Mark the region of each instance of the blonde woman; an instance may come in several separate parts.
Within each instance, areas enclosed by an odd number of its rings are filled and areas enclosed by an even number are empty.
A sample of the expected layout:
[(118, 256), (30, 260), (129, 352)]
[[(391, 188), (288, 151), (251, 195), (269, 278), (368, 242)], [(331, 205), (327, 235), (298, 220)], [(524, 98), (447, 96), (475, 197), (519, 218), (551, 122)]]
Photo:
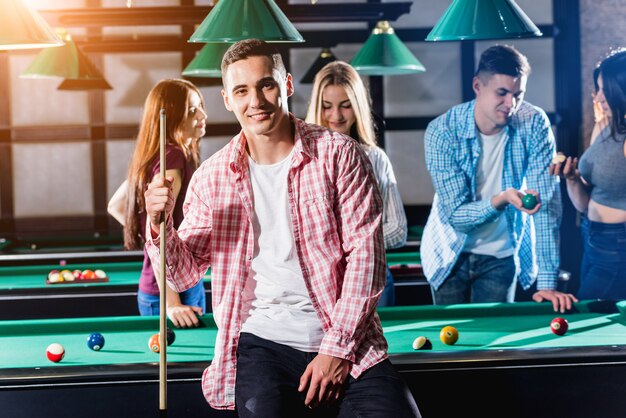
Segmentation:
[[(360, 77), (354, 68), (342, 61), (334, 61), (322, 68), (315, 77), (312, 94), (307, 114), (306, 121), (320, 125), (352, 137), (361, 144), (373, 167), (375, 176), (380, 189), (384, 204), (383, 217), (383, 230), (386, 249), (396, 248), (405, 245), (407, 236), (407, 221), (391, 162), (383, 150), (377, 146), (369, 95)], [(379, 302), (379, 306), (391, 306), (395, 303), (394, 284), (392, 273), (387, 268), (387, 283)]]
[[(173, 189), (175, 204), (173, 215), (174, 226), (178, 226), (183, 218), (182, 207), (188, 184), (199, 163), (199, 140), (205, 133), (206, 114), (201, 93), (192, 83), (181, 79), (165, 79), (156, 84), (149, 94), (145, 103), (143, 117), (127, 178), (111, 198), (107, 211), (124, 226), (124, 244), (127, 249), (142, 249), (145, 240), (146, 216), (144, 194), (146, 187), (160, 171), (159, 146), (159, 119), (160, 109), (165, 109), (167, 119), (166, 176), (173, 178)], [(176, 327), (192, 327), (198, 324), (197, 315), (204, 313), (206, 306), (203, 282), (201, 280), (197, 285), (180, 294), (168, 288), (167, 297), (167, 315)], [(140, 315), (159, 315), (160, 310), (158, 285), (150, 260), (144, 250), (144, 262), (139, 282), (138, 301)]]

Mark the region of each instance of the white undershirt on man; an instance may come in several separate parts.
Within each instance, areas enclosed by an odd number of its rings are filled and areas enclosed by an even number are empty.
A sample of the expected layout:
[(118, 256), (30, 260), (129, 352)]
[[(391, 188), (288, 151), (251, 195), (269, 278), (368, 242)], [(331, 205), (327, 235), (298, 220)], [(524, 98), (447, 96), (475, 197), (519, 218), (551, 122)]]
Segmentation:
[[(506, 130), (502, 129), (499, 133), (492, 135), (484, 135), (478, 131), (478, 136), (481, 146), (481, 151), (476, 170), (476, 200), (489, 200), (495, 195), (502, 192), (502, 182), (504, 155), (506, 140)], [(514, 245), (509, 232), (504, 212), (503, 210), (499, 217), (494, 221), (481, 225), (474, 231), (468, 234), (463, 251), (475, 254), (486, 255), (502, 258), (514, 255)]]
[(287, 186), (287, 179), (293, 152), (282, 161), (269, 165), (260, 165), (248, 157), (254, 200), (254, 212), (252, 221), (255, 239), (255, 246), (250, 275), (244, 288), (242, 314), (243, 322), (241, 331), (306, 352), (318, 352), (324, 334), (321, 323), (314, 309), (304, 281), (296, 249), (288, 203)]

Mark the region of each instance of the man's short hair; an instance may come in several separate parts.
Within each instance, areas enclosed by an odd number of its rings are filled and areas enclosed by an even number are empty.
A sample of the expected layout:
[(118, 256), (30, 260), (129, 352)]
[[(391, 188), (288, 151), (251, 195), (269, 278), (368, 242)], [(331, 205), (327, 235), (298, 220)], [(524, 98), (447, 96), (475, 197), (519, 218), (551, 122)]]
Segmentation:
[(286, 70), (281, 56), (277, 49), (270, 44), (258, 39), (246, 39), (238, 42), (234, 44), (227, 50), (222, 59), (221, 66), (222, 79), (225, 80), (225, 77), (228, 66), (235, 62), (246, 59), (253, 56), (264, 56), (269, 58), (273, 63), (273, 67), (278, 70), (283, 77), (286, 77)]
[(531, 73), (531, 68), (526, 57), (512, 46), (506, 45), (496, 45), (489, 48), (482, 53), (475, 76), (492, 76), (496, 74), (502, 74), (517, 78), (521, 76), (527, 76)]

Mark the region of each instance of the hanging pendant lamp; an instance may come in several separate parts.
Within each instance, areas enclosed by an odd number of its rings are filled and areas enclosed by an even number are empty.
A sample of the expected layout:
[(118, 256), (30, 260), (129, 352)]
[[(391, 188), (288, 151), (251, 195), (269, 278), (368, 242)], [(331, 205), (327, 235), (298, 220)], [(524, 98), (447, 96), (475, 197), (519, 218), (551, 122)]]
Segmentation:
[(442, 41), (475, 40), (537, 37), (542, 36), (541, 32), (537, 27), (515, 2), (514, 0), (454, 0), (426, 38), (426, 41)]
[(267, 42), (305, 42), (302, 36), (276, 4), (273, 0), (221, 0), (213, 8), (190, 38), (188, 42), (235, 42), (246, 39), (254, 38), (263, 40)]
[(302, 84), (312, 84), (314, 80), (316, 75), (323, 67), (329, 63), (337, 60), (336, 56), (327, 48), (323, 48), (321, 52), (302, 78), (301, 81)]
[(379, 21), (369, 37), (363, 46), (350, 63), (361, 75), (397, 75), (422, 73), (426, 71), (425, 67), (421, 63), (398, 37), (388, 21)]
[(186, 77), (198, 77), (221, 78), (221, 65), (222, 59), (226, 51), (233, 44), (227, 43), (207, 43), (181, 73)]
[(84, 86), (88, 85), (93, 89), (95, 85), (103, 86), (102, 88), (109, 89), (111, 88), (95, 65), (81, 52), (71, 38), (69, 34), (64, 34), (65, 45), (58, 48), (49, 48), (41, 51), (27, 68), (20, 76), (22, 78), (61, 78), (75, 80), (62, 86), (67, 90), (69, 85), (75, 88), (81, 84), (73, 81), (84, 81)]
[(35, 48), (54, 47), (63, 45), (63, 41), (38, 13), (21, 0), (0, 0), (0, 50), (27, 49)]

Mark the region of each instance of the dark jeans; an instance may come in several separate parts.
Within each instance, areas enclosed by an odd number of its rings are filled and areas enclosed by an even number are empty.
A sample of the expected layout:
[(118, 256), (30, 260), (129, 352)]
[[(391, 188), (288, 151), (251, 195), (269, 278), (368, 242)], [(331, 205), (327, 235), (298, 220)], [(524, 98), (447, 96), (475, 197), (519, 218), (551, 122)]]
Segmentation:
[(385, 287), (378, 302), (377, 306), (382, 307), (395, 306), (395, 291), (394, 278), (388, 266), (386, 268), (386, 282)]
[(577, 296), (581, 299), (604, 299), (617, 300), (626, 299), (626, 223), (616, 224), (608, 224), (589, 221), (586, 217), (582, 217), (581, 228), (584, 249), (581, 270), (581, 284)]
[(515, 265), (513, 256), (507, 257), (501, 259), (491, 256), (466, 253), (461, 253), (449, 276), (437, 290), (432, 289), (433, 301), (435, 305), (442, 305), (464, 303), (502, 302), (513, 302), (515, 294)]
[[(206, 312), (206, 298), (203, 280), (200, 280), (195, 286), (179, 294), (182, 304), (189, 306), (197, 306), (202, 308), (203, 313)], [(156, 316), (160, 314), (160, 296), (148, 294), (139, 290), (137, 295), (138, 303), (138, 308), (141, 316)]]
[(236, 408), (240, 418), (257, 417), (269, 418), (290, 417), (307, 417), (316, 418), (337, 417), (341, 418), (372, 417), (389, 418), (420, 417), (420, 413), (408, 388), (387, 359), (366, 371), (357, 380), (350, 376), (346, 384), (344, 394), (337, 405), (330, 407), (310, 409), (303, 404), (307, 393), (298, 392), (299, 381), (309, 362), (315, 358), (316, 353), (303, 352), (284, 345), (269, 341), (248, 333), (241, 333), (237, 352), (236, 399)]

